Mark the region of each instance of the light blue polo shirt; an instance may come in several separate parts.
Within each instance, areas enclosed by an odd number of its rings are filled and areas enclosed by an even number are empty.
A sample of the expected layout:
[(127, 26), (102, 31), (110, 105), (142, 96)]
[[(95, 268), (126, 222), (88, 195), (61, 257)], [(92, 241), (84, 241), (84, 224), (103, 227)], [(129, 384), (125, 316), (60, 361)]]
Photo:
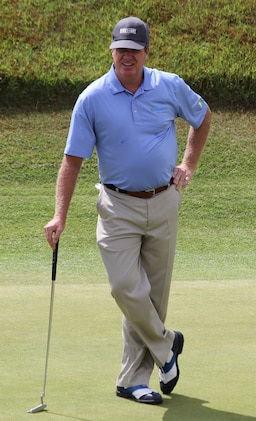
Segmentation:
[(177, 75), (144, 67), (144, 79), (142, 84), (134, 95), (124, 88), (118, 79), (112, 64), (110, 71), (87, 87), (80, 95), (73, 110), (70, 127), (65, 150), (65, 154), (86, 158), (91, 158), (95, 146), (96, 148), (100, 179), (102, 183), (115, 185), (123, 190), (139, 191), (166, 185), (171, 178), (176, 165), (177, 157), (177, 143), (174, 119), (181, 117), (195, 128), (199, 127), (203, 121), (207, 110), (207, 103), (197, 94)]

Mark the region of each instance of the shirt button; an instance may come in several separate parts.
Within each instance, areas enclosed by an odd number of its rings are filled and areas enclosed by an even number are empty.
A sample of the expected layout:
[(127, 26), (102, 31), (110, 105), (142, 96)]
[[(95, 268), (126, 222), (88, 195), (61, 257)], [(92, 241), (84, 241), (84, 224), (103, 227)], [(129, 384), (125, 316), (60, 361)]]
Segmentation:
[(137, 113), (137, 110), (134, 110), (134, 113)]

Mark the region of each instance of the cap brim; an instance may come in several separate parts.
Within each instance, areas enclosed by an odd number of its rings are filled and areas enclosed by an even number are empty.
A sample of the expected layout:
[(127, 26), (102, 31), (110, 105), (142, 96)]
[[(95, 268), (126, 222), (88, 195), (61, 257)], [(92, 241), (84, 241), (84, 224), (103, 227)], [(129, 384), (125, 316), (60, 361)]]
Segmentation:
[(144, 43), (140, 43), (129, 40), (119, 40), (112, 42), (112, 43), (109, 48), (112, 49), (121, 48), (125, 48), (132, 49), (141, 50), (145, 48), (145, 44)]

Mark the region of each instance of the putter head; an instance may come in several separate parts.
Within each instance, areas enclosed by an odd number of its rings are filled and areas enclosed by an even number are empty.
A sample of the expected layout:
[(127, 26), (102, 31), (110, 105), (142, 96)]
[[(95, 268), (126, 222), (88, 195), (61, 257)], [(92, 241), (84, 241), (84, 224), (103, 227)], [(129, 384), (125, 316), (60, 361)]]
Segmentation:
[(47, 404), (43, 403), (41, 403), (41, 404), (29, 410), (26, 411), (29, 413), (35, 413), (40, 412), (44, 410), (46, 408)]

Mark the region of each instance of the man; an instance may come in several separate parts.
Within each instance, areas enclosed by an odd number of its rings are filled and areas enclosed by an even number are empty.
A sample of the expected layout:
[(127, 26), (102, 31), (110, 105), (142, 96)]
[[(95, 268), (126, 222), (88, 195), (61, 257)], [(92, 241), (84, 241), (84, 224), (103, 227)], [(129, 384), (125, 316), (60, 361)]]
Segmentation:
[[(164, 394), (170, 394), (179, 379), (178, 355), (182, 353), (184, 339), (182, 333), (167, 329), (164, 324), (166, 317), (177, 232), (177, 222), (180, 203), (180, 188), (185, 188), (192, 177), (207, 138), (210, 125), (211, 115), (208, 104), (176, 75), (144, 67), (149, 51), (149, 29), (146, 23), (135, 17), (128, 17), (118, 22), (113, 31), (111, 45), (113, 64), (109, 72), (86, 88), (79, 97), (74, 108), (63, 161), (58, 175), (55, 216), (45, 227), (46, 238), (53, 249), (65, 226), (67, 213), (83, 158), (90, 158), (96, 146), (101, 185), (97, 206), (98, 211), (97, 242), (108, 276), (112, 294), (123, 314), (123, 337), (124, 345), (121, 371), (117, 380), (116, 396), (135, 400), (140, 403), (157, 404), (162, 402), (162, 396), (149, 387), (150, 377), (155, 363), (159, 368), (160, 388)], [(182, 163), (176, 167), (177, 149), (174, 120), (180, 116), (190, 124), (187, 145)]]

